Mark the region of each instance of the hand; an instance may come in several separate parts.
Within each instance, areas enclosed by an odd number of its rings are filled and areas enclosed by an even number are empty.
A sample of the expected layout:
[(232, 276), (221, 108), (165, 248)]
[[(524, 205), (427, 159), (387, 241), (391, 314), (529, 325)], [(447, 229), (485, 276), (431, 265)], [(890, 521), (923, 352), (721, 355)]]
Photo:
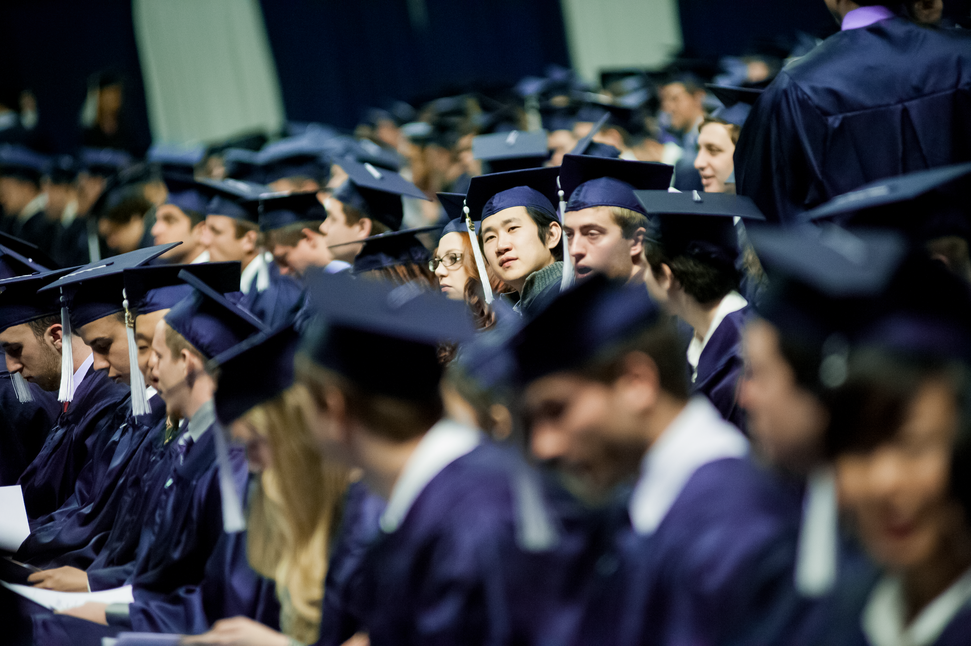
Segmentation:
[(107, 604), (101, 603), (90, 602), (81, 606), (56, 613), (75, 617), (103, 625), (107, 625), (107, 621), (106, 612)]
[(27, 581), (35, 587), (45, 589), (67, 592), (89, 592), (87, 574), (83, 570), (66, 566), (42, 571), (31, 574)]
[(180, 644), (186, 646), (288, 646), (289, 641), (286, 636), (246, 617), (236, 617), (215, 622), (210, 631), (201, 635), (184, 637)]
[(370, 646), (369, 637), (366, 633), (358, 633), (342, 644), (342, 646)]

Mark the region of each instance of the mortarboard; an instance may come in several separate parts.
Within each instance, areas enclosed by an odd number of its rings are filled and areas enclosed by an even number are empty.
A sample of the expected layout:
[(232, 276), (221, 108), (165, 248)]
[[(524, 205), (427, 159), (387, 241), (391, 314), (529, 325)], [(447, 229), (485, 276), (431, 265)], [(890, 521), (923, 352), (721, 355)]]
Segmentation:
[(338, 136), (327, 141), (324, 145), (326, 153), (339, 165), (343, 165), (341, 160), (349, 158), (361, 164), (368, 163), (380, 169), (385, 169), (398, 172), (402, 165), (402, 158), (394, 151), (383, 147), (367, 139), (358, 140), (348, 136)]
[(239, 261), (228, 262), (206, 263), (179, 265), (150, 265), (124, 270), (123, 275), (124, 287), (131, 308), (138, 315), (169, 309), (177, 303), (190, 295), (192, 287), (178, 276), (183, 269), (192, 274), (220, 293), (229, 293), (239, 291), (241, 269)]
[(45, 171), (45, 175), (51, 183), (60, 185), (67, 184), (71, 184), (77, 179), (80, 167), (77, 159), (70, 155), (55, 155), (49, 159)]
[(167, 324), (182, 336), (207, 359), (215, 357), (256, 333), (266, 331), (265, 325), (251, 313), (235, 302), (231, 296), (224, 295), (184, 268), (177, 276), (193, 288), (192, 293), (186, 298), (174, 304), (164, 318)]
[(726, 108), (730, 108), (738, 104), (753, 106), (764, 91), (763, 89), (735, 86), (724, 85), (706, 84), (706, 89), (710, 91)]
[(138, 163), (123, 169), (108, 177), (103, 190), (91, 208), (91, 214), (102, 215), (114, 208), (122, 201), (127, 198), (135, 187), (159, 179), (157, 168), (145, 163)]
[[(463, 209), (466, 198), (466, 194), (456, 193), (437, 193), (437, 196), (446, 214), (448, 221), (441, 232), (441, 236), (451, 233), (460, 232), (468, 233), (465, 221)], [(476, 226), (479, 222), (475, 222)]]
[(398, 230), (401, 225), (403, 214), (402, 196), (420, 199), (428, 199), (420, 189), (397, 173), (386, 169), (381, 169), (368, 162), (361, 163), (346, 157), (338, 163), (348, 175), (348, 179), (334, 192), (333, 198), (362, 212), (365, 216), (383, 224), (392, 230)]
[(484, 220), (500, 211), (517, 206), (539, 209), (552, 220), (558, 220), (554, 206), (557, 198), (559, 167), (549, 167), (488, 174), (472, 178), (466, 200), (472, 220)]
[(45, 157), (24, 146), (12, 144), (2, 144), (0, 148), (0, 176), (14, 177), (33, 182), (39, 182), (47, 166), (47, 161)]
[[(71, 341), (73, 330), (110, 315), (124, 312), (130, 364), (137, 367), (137, 349), (134, 342), (134, 320), (131, 315), (123, 278), (124, 270), (143, 266), (182, 243), (177, 242), (134, 251), (91, 263), (67, 274), (43, 288), (40, 292), (60, 293), (63, 334), (61, 387), (59, 401), (69, 401), (73, 400), (73, 355)], [(133, 414), (137, 416), (149, 412), (145, 389), (144, 376), (136, 369), (131, 375), (132, 399)]]
[(146, 155), (146, 160), (160, 168), (164, 172), (171, 172), (186, 175), (194, 175), (196, 166), (204, 159), (206, 151), (205, 147), (200, 145), (185, 146), (165, 144), (153, 144), (149, 149)]
[(317, 197), (317, 193), (312, 191), (300, 193), (266, 193), (259, 196), (258, 201), (258, 209), (260, 230), (264, 232), (277, 230), (290, 225), (301, 222), (324, 220), (327, 216), (326, 210)]
[(58, 294), (52, 292), (39, 294), (37, 291), (71, 271), (70, 269), (57, 269), (7, 278), (0, 281), (0, 331), (47, 316), (59, 315), (61, 306)]
[(426, 266), (431, 256), (427, 248), (416, 236), (421, 233), (425, 233), (442, 228), (437, 225), (433, 225), (412, 229), (389, 232), (370, 237), (354, 243), (364, 242), (364, 246), (354, 260), (353, 267), (354, 274), (390, 267), (414, 263), (421, 266)]
[[(5, 264), (7, 269), (16, 272), (11, 275), (19, 275), (50, 270), (60, 268), (60, 265), (34, 244), (0, 231), (0, 273), (1, 275)], [(0, 275), (3, 278), (9, 277)]]
[(738, 236), (734, 223), (735, 216), (744, 220), (761, 220), (765, 219), (752, 200), (743, 196), (700, 192), (683, 193), (658, 190), (634, 191), (650, 220), (646, 239), (663, 247), (669, 257), (686, 255), (733, 266), (739, 254)]
[(414, 401), (435, 400), (438, 396), (442, 370), (438, 357), (437, 345), (442, 341), (463, 342), (475, 334), (470, 312), (465, 305), (411, 284), (393, 287), (382, 281), (363, 281), (339, 274), (327, 275), (315, 271), (309, 282), (310, 304), (323, 323), (310, 329), (301, 348), (301, 353), (314, 363), (337, 373), (368, 393)]
[(662, 320), (666, 320), (659, 307), (642, 287), (630, 286), (596, 275), (562, 294), (510, 339), (510, 347), (515, 355), (519, 383), (526, 383), (552, 373), (579, 368), (619, 346), (641, 331)]
[(168, 172), (163, 174), (163, 179), (168, 192), (166, 203), (174, 205), (185, 213), (192, 212), (198, 213), (204, 216), (207, 211), (207, 207), (212, 191), (205, 185), (197, 181), (191, 176)]
[(644, 208), (634, 195), (634, 190), (664, 190), (669, 186), (674, 168), (666, 164), (624, 160), (569, 154), (564, 156), (559, 175), (560, 184), (568, 201), (565, 211), (570, 212), (598, 206), (611, 206), (623, 208), (646, 214)]
[(260, 195), (270, 192), (269, 188), (263, 185), (231, 179), (219, 180), (207, 180), (203, 179), (198, 182), (209, 189), (211, 196), (203, 212), (208, 215), (220, 215), (254, 223), (258, 223), (258, 199)]
[(263, 169), (263, 181), (268, 184), (284, 178), (302, 176), (317, 179), (323, 179), (329, 175), (330, 163), (324, 156), (324, 146), (318, 137), (305, 135), (278, 140), (264, 147), (256, 157), (256, 161)]
[(514, 130), (507, 133), (475, 136), (472, 141), (472, 153), (474, 158), (488, 163), (491, 172), (504, 172), (541, 167), (549, 159), (548, 136), (546, 131), (526, 132)]
[(747, 119), (751, 111), (751, 107), (743, 103), (739, 103), (729, 107), (717, 107), (711, 114), (712, 118), (737, 126), (741, 128)]
[(605, 112), (602, 116), (591, 128), (588, 134), (582, 138), (570, 152), (571, 155), (582, 155), (611, 158), (619, 158), (622, 152), (613, 146), (592, 141), (610, 118), (610, 112)]
[[(282, 393), (294, 383), (294, 359), (300, 340), (299, 335), (291, 325), (270, 333), (259, 332), (212, 359), (211, 364), (219, 368), (218, 387), (213, 397), (217, 418), (223, 425), (230, 424), (258, 405), (271, 400)], [(255, 380), (252, 375), (254, 367), (258, 367), (261, 377)]]
[(81, 149), (80, 158), (80, 163), (84, 171), (90, 175), (108, 177), (132, 165), (133, 161), (130, 155), (124, 151), (107, 148), (89, 148)]
[(249, 149), (235, 148), (225, 149), (223, 156), (223, 161), (228, 178), (255, 183), (264, 183), (263, 171), (258, 162), (258, 153)]

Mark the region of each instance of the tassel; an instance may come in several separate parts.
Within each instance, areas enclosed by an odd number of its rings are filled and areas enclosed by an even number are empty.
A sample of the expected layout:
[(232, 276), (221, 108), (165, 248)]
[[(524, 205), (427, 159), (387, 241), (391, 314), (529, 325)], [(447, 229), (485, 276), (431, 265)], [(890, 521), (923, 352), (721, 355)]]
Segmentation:
[(147, 395), (147, 390), (144, 376), (139, 367), (137, 346), (134, 336), (134, 318), (130, 311), (126, 292), (123, 288), (123, 304), (125, 315), (126, 338), (128, 345), (128, 353), (130, 365), (130, 377), (132, 413), (134, 417), (148, 414), (150, 410)]
[(484, 260), (475, 231), (475, 226), (470, 217), (470, 211), (466, 203), (463, 207), (467, 230), (470, 236), (470, 242), (475, 260), (486, 303), (491, 304), (494, 298), (489, 277)]
[(564, 191), (560, 186), (560, 180), (557, 176), (559, 204), (559, 217), (561, 228), (561, 241), (563, 249), (563, 269), (560, 290), (562, 292), (567, 290), (573, 285), (575, 278), (575, 272), (573, 262), (569, 250), (569, 245), (564, 225), (566, 204)]
[(61, 355), (61, 378), (58, 401), (66, 403), (73, 401), (74, 390), (73, 333), (70, 320), (66, 297), (62, 287), (60, 296), (61, 306), (62, 342)]
[(809, 477), (798, 546), (795, 580), (797, 589), (804, 597), (817, 598), (828, 594), (835, 584), (837, 572), (838, 528), (835, 480), (832, 470), (823, 468), (815, 470)]
[(15, 372), (10, 375), (16, 397), (21, 404), (29, 403), (33, 401), (33, 396), (26, 381), (20, 372)]
[(232, 470), (229, 461), (228, 446), (224, 428), (217, 421), (212, 430), (215, 434), (215, 438), (222, 508), (224, 531), (228, 533), (235, 533), (245, 530), (246, 526), (241, 502), (235, 487)]

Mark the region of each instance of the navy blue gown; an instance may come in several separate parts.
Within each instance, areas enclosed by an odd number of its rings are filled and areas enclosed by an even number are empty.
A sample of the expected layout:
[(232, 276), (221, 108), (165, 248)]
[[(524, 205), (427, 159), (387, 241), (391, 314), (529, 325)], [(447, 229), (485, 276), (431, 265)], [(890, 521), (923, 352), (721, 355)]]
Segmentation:
[(60, 412), (60, 406), (53, 394), (47, 392), (32, 384), (28, 385), (34, 401), (26, 403), (20, 403), (15, 394), (9, 373), (2, 368), (3, 354), (0, 352), (0, 486), (15, 485), (27, 466), (37, 457)]
[(744, 369), (741, 345), (741, 338), (748, 310), (744, 308), (726, 316), (709, 339), (699, 358), (696, 378), (692, 388), (692, 394), (701, 394), (708, 398), (726, 421), (730, 422), (742, 431), (746, 430), (744, 410), (738, 405), (738, 385)]
[(244, 295), (240, 305), (248, 310), (266, 324), (269, 329), (278, 329), (294, 321), (304, 303), (304, 292), (300, 283), (288, 276), (280, 274), (278, 266), (273, 262), (269, 262), (268, 266), (270, 278), (270, 284), (266, 290), (259, 292), (254, 281), (249, 292)]

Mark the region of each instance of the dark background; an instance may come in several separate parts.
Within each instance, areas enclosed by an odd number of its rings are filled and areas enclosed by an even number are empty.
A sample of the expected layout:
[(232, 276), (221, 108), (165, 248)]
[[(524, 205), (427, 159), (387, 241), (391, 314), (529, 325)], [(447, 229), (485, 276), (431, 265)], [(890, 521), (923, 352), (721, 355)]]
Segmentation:
[[(550, 64), (570, 65), (559, 0), (424, 0), (260, 0), (280, 80), (287, 117), (295, 121), (318, 121), (352, 129), (364, 108), (400, 98), (414, 103), (473, 87), (507, 85), (526, 75), (538, 75)], [(35, 92), (39, 107), (41, 132), (51, 149), (71, 152), (80, 142), (78, 119), (90, 75), (107, 69), (123, 75), (127, 81), (126, 106), (128, 123), (144, 147), (150, 142), (143, 87), (133, 29), (130, 0), (25, 0), (0, 4), (0, 76), (12, 77)], [(711, 59), (787, 47), (799, 31), (823, 38), (837, 29), (821, 0), (679, 0), (686, 55)], [(968, 17), (971, 0), (945, 0), (948, 15)]]

